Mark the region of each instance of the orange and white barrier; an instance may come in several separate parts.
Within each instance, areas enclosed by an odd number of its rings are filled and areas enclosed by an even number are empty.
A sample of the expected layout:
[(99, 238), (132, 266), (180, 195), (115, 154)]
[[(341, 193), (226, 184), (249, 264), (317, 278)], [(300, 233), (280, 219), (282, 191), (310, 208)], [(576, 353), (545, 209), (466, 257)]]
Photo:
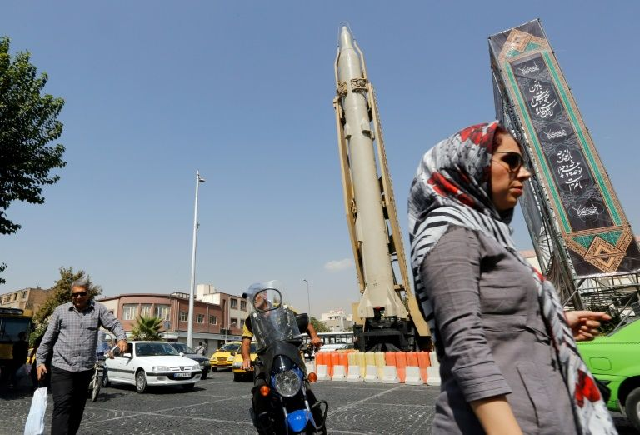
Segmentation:
[(424, 383), (420, 372), (420, 368), (418, 364), (418, 352), (407, 352), (407, 361), (406, 376), (405, 383), (409, 385), (421, 385)]
[(331, 379), (333, 381), (346, 381), (348, 361), (348, 357), (347, 353), (341, 352), (332, 352), (333, 372)]
[(430, 362), (430, 367), (427, 368), (427, 376), (426, 380), (428, 385), (439, 386), (441, 385), (439, 362), (438, 363), (436, 352), (429, 352)]
[(327, 381), (331, 380), (331, 374), (330, 376), (329, 366), (327, 365), (327, 361), (326, 354), (322, 352), (318, 352), (316, 355), (316, 372), (318, 381)]
[(361, 356), (364, 362), (364, 355), (358, 352), (348, 352), (348, 366), (346, 382), (363, 382), (363, 377), (361, 373), (360, 366), (358, 363), (359, 356)]
[[(442, 385), (439, 373), (439, 365), (435, 352), (356, 352), (320, 352), (316, 354), (315, 371), (319, 381), (360, 382), (405, 383), (409, 385), (421, 385), (426, 384), (436, 386)], [(308, 371), (314, 371), (314, 366), (310, 362), (307, 366)]]
[(375, 353), (371, 352), (365, 352), (365, 357), (366, 369), (365, 373), (364, 382), (379, 382), (380, 378), (378, 377), (378, 373), (376, 365)]
[(400, 381), (398, 377), (396, 361), (396, 352), (386, 352), (384, 356), (385, 356), (385, 362), (386, 364), (383, 370), (382, 383), (399, 383)]

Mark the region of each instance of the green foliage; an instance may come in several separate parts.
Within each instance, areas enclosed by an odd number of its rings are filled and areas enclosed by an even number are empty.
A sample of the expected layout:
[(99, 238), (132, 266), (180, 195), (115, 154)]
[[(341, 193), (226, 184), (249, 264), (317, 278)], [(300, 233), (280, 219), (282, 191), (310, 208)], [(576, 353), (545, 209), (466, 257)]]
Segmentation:
[(154, 317), (139, 316), (132, 331), (132, 337), (134, 341), (161, 341), (160, 330), (162, 327), (162, 318)]
[(63, 124), (57, 118), (64, 104), (64, 99), (41, 93), (47, 82), (47, 73), (37, 74), (37, 68), (30, 62), (30, 52), (19, 52), (12, 58), (9, 52), (10, 44), (9, 38), (3, 36), (0, 40), (0, 234), (13, 234), (21, 227), (7, 218), (6, 210), (13, 201), (24, 201), (36, 204), (44, 203), (42, 192), (43, 186), (57, 183), (59, 176), (49, 174), (52, 169), (65, 167), (66, 163), (61, 159), (65, 149), (61, 144), (46, 146), (61, 136)]
[(330, 328), (326, 326), (325, 322), (320, 321), (315, 317), (310, 317), (310, 322), (316, 331), (317, 332), (331, 332)]
[(90, 298), (94, 298), (102, 293), (101, 287), (93, 284), (90, 280), (88, 275), (83, 271), (74, 272), (72, 268), (60, 268), (60, 278), (50, 290), (49, 294), (45, 302), (35, 314), (33, 318), (34, 326), (33, 330), (30, 336), (30, 343), (32, 346), (36, 339), (44, 334), (47, 328), (50, 316), (58, 306), (71, 301), (71, 283), (77, 280), (86, 277), (88, 282), (88, 291)]

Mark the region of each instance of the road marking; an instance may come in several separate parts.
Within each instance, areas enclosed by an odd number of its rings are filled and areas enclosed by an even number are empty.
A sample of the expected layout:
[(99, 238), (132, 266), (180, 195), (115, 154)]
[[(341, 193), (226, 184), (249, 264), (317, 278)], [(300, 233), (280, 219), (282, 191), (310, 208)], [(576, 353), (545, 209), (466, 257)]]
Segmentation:
[(402, 386), (398, 386), (393, 388), (365, 398), (358, 401), (352, 402), (348, 404), (338, 408), (332, 411), (330, 410), (327, 415), (332, 415), (336, 413), (340, 412), (356, 407), (360, 408), (359, 405), (363, 403), (382, 396), (386, 394), (397, 390), (403, 387)]

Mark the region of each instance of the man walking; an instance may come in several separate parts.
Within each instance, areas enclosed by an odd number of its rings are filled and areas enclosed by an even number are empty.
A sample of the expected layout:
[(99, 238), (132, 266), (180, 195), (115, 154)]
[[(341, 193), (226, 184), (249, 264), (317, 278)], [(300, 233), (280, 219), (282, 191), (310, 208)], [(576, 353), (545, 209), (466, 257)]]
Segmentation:
[(206, 349), (202, 342), (199, 342), (199, 346), (193, 351), (197, 354), (203, 356), (205, 355)]
[(87, 397), (87, 392), (96, 360), (97, 334), (99, 327), (103, 327), (115, 334), (118, 340), (117, 344), (121, 352), (126, 352), (127, 346), (125, 333), (119, 321), (107, 310), (105, 306), (90, 299), (88, 295), (88, 282), (83, 279), (72, 283), (72, 302), (60, 305), (54, 311), (50, 319), (47, 330), (37, 351), (38, 366), (37, 371), (38, 380), (42, 380), (49, 369), (43, 363), (52, 352), (51, 372), (51, 387), (54, 404), (52, 419), (52, 435), (76, 435), (81, 422)]

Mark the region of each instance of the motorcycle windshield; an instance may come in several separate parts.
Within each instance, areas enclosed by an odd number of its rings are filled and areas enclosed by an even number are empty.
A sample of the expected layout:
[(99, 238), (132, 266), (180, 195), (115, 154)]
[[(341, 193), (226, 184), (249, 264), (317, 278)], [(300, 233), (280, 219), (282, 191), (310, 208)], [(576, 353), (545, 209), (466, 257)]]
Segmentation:
[(254, 312), (251, 317), (252, 327), (257, 343), (258, 352), (278, 341), (286, 341), (298, 338), (301, 334), (298, 328), (295, 314), (285, 306), (262, 312)]

